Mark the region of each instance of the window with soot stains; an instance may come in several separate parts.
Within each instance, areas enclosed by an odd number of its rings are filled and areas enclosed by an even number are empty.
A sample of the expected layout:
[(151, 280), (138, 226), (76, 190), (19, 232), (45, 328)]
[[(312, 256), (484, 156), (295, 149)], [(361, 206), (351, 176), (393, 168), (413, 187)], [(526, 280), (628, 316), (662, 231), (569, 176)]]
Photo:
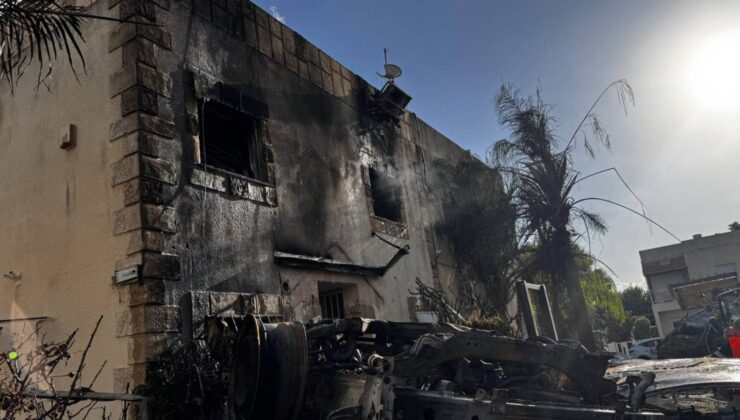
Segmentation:
[(345, 317), (343, 292), (341, 288), (329, 291), (319, 291), (319, 298), (322, 318), (327, 319), (340, 319)]
[(206, 166), (223, 170), (262, 182), (268, 182), (266, 157), (264, 148), (262, 128), (262, 121), (234, 108), (210, 100), (202, 103), (200, 120), (201, 124), (201, 144), (202, 160)]
[(397, 180), (373, 168), (369, 168), (369, 174), (373, 205), (373, 212), (375, 216), (379, 217), (399, 223), (403, 222), (402, 214), (401, 187)]

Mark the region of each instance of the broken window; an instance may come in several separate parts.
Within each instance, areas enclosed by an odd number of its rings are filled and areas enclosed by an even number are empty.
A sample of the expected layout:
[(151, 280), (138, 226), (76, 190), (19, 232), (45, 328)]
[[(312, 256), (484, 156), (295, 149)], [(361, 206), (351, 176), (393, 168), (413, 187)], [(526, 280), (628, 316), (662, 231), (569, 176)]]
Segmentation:
[(402, 216), (401, 189), (397, 180), (373, 168), (369, 168), (369, 175), (373, 206), (373, 212), (375, 216), (379, 217), (400, 223), (403, 221)]
[(201, 107), (201, 136), (200, 136), (202, 160), (209, 167), (214, 167), (263, 182), (268, 182), (266, 158), (262, 136), (262, 121), (236, 109), (214, 101), (205, 101)]
[(319, 298), (322, 318), (327, 319), (335, 319), (344, 318), (344, 301), (343, 290), (339, 288), (330, 289), (326, 290), (323, 285), (319, 285)]

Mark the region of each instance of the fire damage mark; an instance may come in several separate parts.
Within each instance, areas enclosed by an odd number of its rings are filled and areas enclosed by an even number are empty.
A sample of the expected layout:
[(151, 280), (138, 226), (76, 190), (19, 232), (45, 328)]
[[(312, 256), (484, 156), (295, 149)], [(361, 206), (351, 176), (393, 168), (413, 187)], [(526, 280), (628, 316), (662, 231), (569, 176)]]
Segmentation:
[[(445, 159), (434, 159), (429, 164), (430, 190), (436, 200), (442, 204), (443, 211), (434, 225), (435, 234), (447, 239), (452, 245), (448, 251), (449, 259), (456, 262), (457, 268), (458, 283), (484, 286), (484, 297), (494, 313), (485, 315), (506, 314), (506, 307), (513, 297), (515, 279), (506, 268), (511, 267), (517, 251), (514, 223), (515, 213), (507, 197), (503, 192), (503, 187), (500, 177), (494, 173), (481, 173), (480, 169), (484, 164), (473, 158), (452, 163)], [(447, 188), (438, 188), (441, 184)]]

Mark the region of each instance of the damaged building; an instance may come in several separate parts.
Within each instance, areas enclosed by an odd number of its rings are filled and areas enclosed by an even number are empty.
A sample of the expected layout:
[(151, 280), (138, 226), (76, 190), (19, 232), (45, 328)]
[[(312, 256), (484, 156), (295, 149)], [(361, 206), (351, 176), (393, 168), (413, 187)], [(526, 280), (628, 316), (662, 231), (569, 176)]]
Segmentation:
[(395, 82), (376, 88), (251, 2), (228, 0), (97, 0), (88, 7), (91, 14), (138, 20), (140, 24), (93, 20), (84, 24), (86, 71), (77, 78), (70, 67), (58, 66), (38, 90), (36, 77), (22, 78), (11, 94), (9, 85), (0, 86), (0, 320), (2, 348), (37, 326), (50, 337), (62, 337), (77, 328), (88, 334), (98, 316), (104, 315), (89, 365), (108, 361), (96, 388), (122, 392), (145, 381), (146, 366), (170, 344), (202, 338), (205, 320), (255, 314), (269, 319), (307, 321), (319, 318), (363, 317), (400, 321), (418, 321), (425, 309), (414, 294), (416, 280), (460, 294), (461, 282), (475, 277), (476, 269), (460, 270), (466, 263), (459, 235), (449, 235), (449, 227), (496, 219), (495, 209), (502, 198), (500, 179), (492, 170), (404, 108), (412, 98)]

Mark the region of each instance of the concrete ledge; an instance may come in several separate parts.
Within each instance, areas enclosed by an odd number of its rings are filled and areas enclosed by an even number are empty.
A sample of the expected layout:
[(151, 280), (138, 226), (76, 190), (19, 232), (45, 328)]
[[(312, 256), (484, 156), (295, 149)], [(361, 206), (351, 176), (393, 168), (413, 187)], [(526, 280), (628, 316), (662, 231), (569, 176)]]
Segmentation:
[(139, 176), (140, 170), (140, 161), (138, 155), (134, 154), (126, 157), (112, 164), (112, 171), (113, 175), (112, 184), (114, 186), (118, 185), (124, 182)]
[(160, 280), (179, 280), (181, 269), (179, 259), (177, 255), (143, 251), (128, 255), (116, 261), (115, 270), (122, 270), (137, 265), (141, 266), (141, 273), (144, 283)]
[(137, 364), (121, 368), (117, 368), (113, 370), (113, 384), (114, 392), (121, 393), (131, 393), (135, 387), (144, 383), (146, 379), (146, 364)]
[(121, 270), (137, 265), (141, 265), (143, 262), (143, 251), (138, 253), (124, 256), (124, 257), (116, 261), (114, 268), (115, 271)]
[(219, 174), (208, 172), (198, 169), (194, 169), (190, 180), (191, 184), (212, 190), (225, 193), (228, 192), (228, 181), (227, 177)]
[(139, 86), (135, 86), (126, 90), (121, 93), (121, 106), (122, 116), (128, 115), (129, 113), (136, 112), (144, 112), (154, 115), (158, 115), (158, 100), (157, 95), (155, 92)]
[(154, 204), (165, 204), (176, 192), (176, 187), (172, 185), (166, 184), (152, 179), (144, 178), (134, 178), (116, 187), (121, 189), (123, 193), (123, 199), (124, 205), (128, 206), (140, 202)]
[(144, 251), (161, 252), (165, 250), (165, 241), (173, 235), (165, 232), (142, 229), (143, 230), (136, 230), (128, 233), (129, 237), (127, 249), (127, 254), (133, 254), (137, 252)]
[(143, 130), (153, 134), (168, 138), (175, 138), (175, 134), (174, 123), (158, 117), (138, 112), (127, 115), (111, 125), (110, 130), (110, 137), (112, 142), (139, 130)]
[(161, 27), (149, 25), (144, 25), (125, 23), (127, 24), (121, 24), (114, 30), (110, 33), (109, 42), (109, 53), (131, 41), (137, 37), (141, 37), (145, 38), (167, 50), (171, 49), (171, 35)]
[(124, 67), (139, 62), (154, 66), (156, 65), (157, 51), (154, 43), (147, 39), (139, 37), (124, 45), (122, 51), (123, 65)]
[(180, 278), (180, 272), (181, 268), (179, 258), (179, 256), (170, 254), (143, 252), (142, 276), (146, 279), (151, 278), (171, 280), (176, 280)]
[[(168, 10), (169, 10), (170, 6), (170, 0), (150, 0), (150, 1), (158, 6), (163, 9)], [(112, 8), (121, 3), (127, 1), (137, 1), (135, 0), (109, 0), (109, 8)]]
[(178, 175), (177, 165), (171, 162), (165, 160), (147, 156), (140, 156), (140, 165), (141, 175), (158, 181), (173, 185), (176, 185), (178, 180)]
[(125, 290), (123, 294), (126, 305), (130, 307), (145, 305), (163, 305), (165, 302), (165, 281), (160, 279), (147, 279), (142, 282), (129, 283), (119, 286), (125, 288)]
[(139, 62), (125, 64), (122, 68), (110, 76), (110, 90), (111, 97), (115, 96), (132, 87), (137, 86), (144, 87), (158, 94), (168, 98), (171, 97), (172, 85), (172, 81), (170, 76), (158, 71), (152, 66)]
[(142, 228), (173, 233), (176, 231), (175, 216), (175, 209), (172, 207), (153, 204), (147, 204), (139, 205), (133, 204), (115, 212), (114, 221), (114, 234), (119, 234)]
[(170, 342), (176, 340), (176, 334), (162, 333), (150, 333), (148, 334), (142, 334), (131, 336), (128, 340), (128, 358), (130, 363), (138, 364), (150, 362), (158, 360), (158, 356), (165, 350)]
[(173, 161), (178, 156), (180, 148), (180, 144), (169, 139), (165, 138), (149, 133), (141, 131), (136, 131), (121, 138), (113, 143), (115, 145), (116, 155), (123, 157), (138, 153), (148, 156)]
[(175, 213), (175, 208), (167, 206), (152, 204), (142, 204), (142, 214), (141, 227), (147, 229), (159, 230), (172, 233), (176, 232)]
[(394, 222), (386, 219), (381, 218), (371, 215), (371, 223), (373, 230), (378, 232), (383, 233), (401, 238), (408, 239), (408, 230), (406, 225), (401, 223)]
[(177, 306), (168, 306), (152, 305), (150, 306), (138, 306), (117, 314), (116, 325), (116, 337), (123, 337), (146, 333), (156, 333), (179, 332), (180, 328), (180, 308)]
[(119, 18), (123, 20), (140, 16), (145, 18), (153, 22), (156, 21), (156, 9), (154, 1), (128, 0), (116, 0), (116, 2), (119, 6)]

